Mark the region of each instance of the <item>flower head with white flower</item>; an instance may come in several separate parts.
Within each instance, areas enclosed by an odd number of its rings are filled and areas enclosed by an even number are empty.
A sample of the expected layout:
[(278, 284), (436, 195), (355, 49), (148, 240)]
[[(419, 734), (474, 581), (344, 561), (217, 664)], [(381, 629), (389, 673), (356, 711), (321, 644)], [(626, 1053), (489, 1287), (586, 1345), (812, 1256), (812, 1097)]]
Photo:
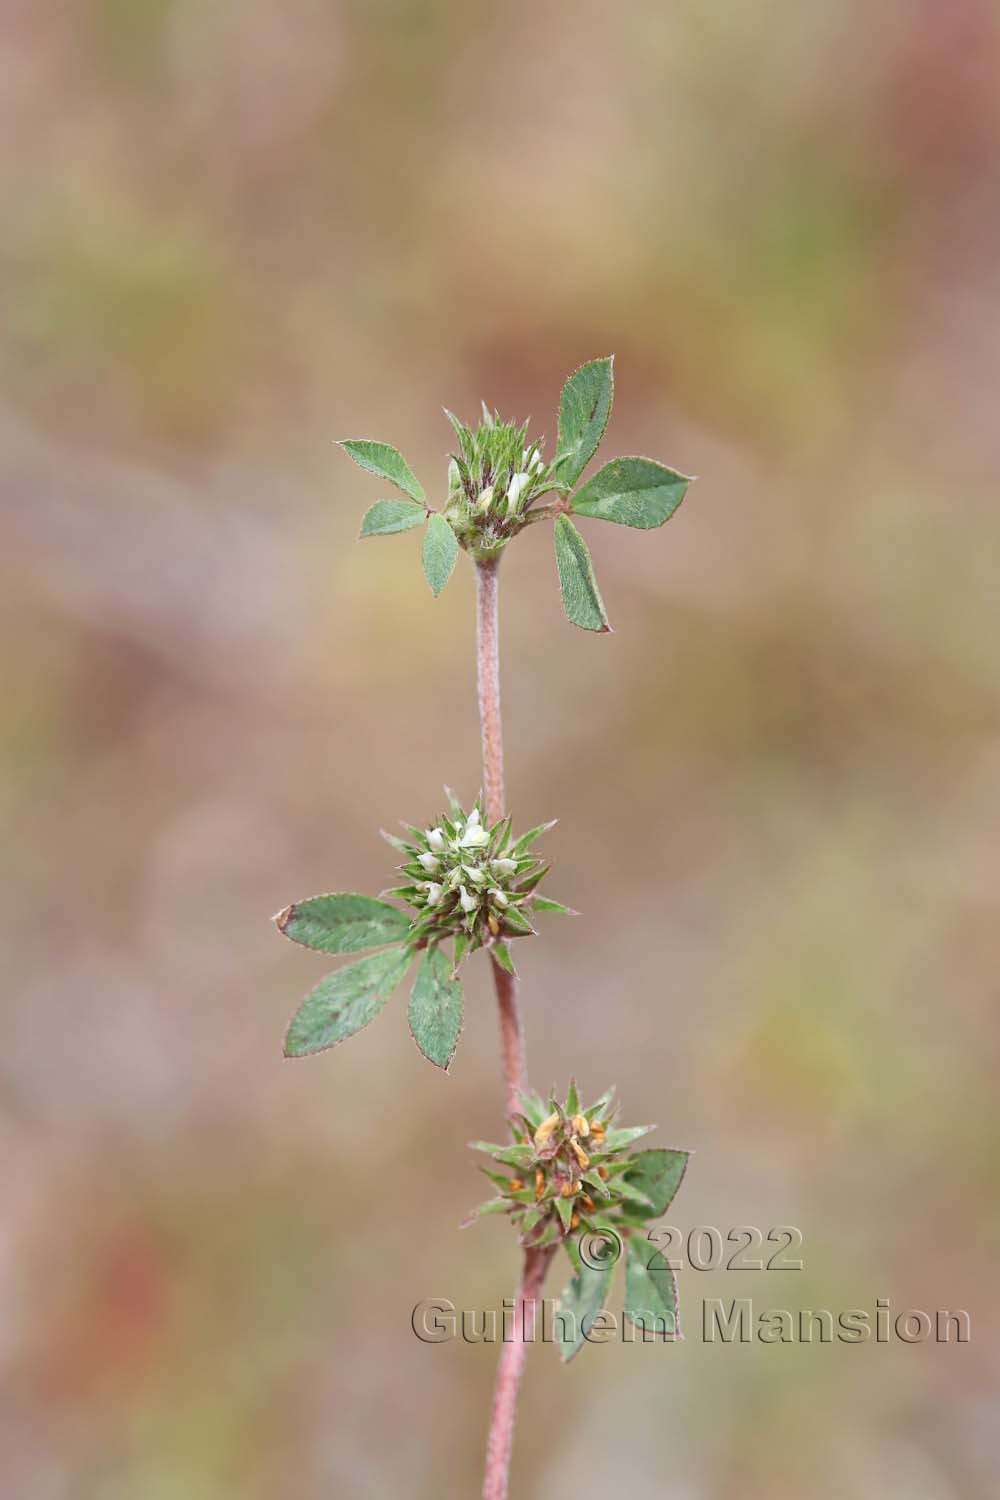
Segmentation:
[(510, 939), (534, 934), (534, 912), (570, 910), (538, 893), (538, 887), (549, 867), (532, 852), (533, 843), (553, 824), (543, 824), (518, 839), (512, 835), (510, 817), (488, 827), (481, 798), (467, 813), (449, 793), (450, 808), (425, 829), (404, 825), (406, 836), (383, 835), (406, 856), (400, 868), (407, 882), (382, 894), (406, 900), (417, 912), (408, 940), (418, 947), (454, 938), (456, 967), (463, 957), (481, 947), (488, 947), (504, 967), (512, 967), (507, 944)]
[(459, 439), (459, 450), (449, 462), (449, 500), (444, 514), (462, 546), (476, 558), (496, 556), (513, 536), (540, 516), (531, 509), (538, 497), (560, 487), (542, 456), (541, 439), (528, 439), (526, 424), (505, 423), (483, 406), (483, 420), (474, 432), (448, 412)]

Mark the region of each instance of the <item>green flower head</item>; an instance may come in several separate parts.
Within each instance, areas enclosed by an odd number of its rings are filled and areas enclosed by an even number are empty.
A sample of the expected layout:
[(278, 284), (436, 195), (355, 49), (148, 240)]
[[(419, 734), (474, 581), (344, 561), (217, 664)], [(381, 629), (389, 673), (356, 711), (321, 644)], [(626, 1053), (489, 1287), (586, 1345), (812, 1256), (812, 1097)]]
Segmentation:
[(384, 835), (406, 858), (400, 869), (408, 882), (384, 893), (407, 901), (416, 911), (409, 940), (418, 946), (455, 939), (456, 967), (465, 955), (485, 946), (495, 951), (504, 967), (509, 967), (505, 944), (511, 939), (535, 934), (532, 918), (537, 910), (569, 913), (570, 909), (541, 895), (538, 888), (549, 867), (531, 851), (534, 842), (554, 824), (543, 824), (517, 839), (512, 836), (510, 816), (491, 826), (485, 822), (482, 798), (477, 799), (468, 814), (449, 793), (449, 812), (440, 814), (426, 830), (407, 826), (405, 839)]

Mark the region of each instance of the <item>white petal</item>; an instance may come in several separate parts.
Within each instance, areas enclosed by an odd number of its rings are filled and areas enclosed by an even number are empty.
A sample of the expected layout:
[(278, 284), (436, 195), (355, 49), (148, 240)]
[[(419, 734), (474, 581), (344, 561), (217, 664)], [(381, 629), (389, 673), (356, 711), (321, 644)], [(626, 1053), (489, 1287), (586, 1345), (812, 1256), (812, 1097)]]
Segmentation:
[(507, 488), (507, 500), (512, 507), (517, 504), (522, 493), (529, 485), (531, 476), (525, 472), (520, 472), (513, 475)]
[(432, 853), (426, 852), (418, 855), (418, 861), (424, 869), (431, 873), (436, 872), (439, 868), (439, 859)]
[(469, 827), (460, 842), (460, 848), (478, 848), (488, 844), (490, 836), (486, 830), (480, 827)]

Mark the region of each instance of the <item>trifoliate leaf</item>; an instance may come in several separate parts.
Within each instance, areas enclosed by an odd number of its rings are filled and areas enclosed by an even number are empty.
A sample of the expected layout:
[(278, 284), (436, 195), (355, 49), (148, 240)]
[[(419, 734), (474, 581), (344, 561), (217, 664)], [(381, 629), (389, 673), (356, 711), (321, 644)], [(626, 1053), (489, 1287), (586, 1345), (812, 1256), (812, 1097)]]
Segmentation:
[(439, 947), (426, 949), (412, 989), (409, 1008), (409, 1021), (411, 1032), (419, 1048), (427, 1058), (438, 1066), (447, 1069), (455, 1052), (463, 1020), (463, 993), (461, 984), (451, 976), (451, 965)]
[(622, 457), (609, 462), (584, 484), (570, 502), (573, 513), (641, 529), (650, 529), (661, 526), (679, 507), (691, 479), (654, 461), (640, 457)]
[(403, 457), (393, 445), (367, 440), (345, 440), (340, 444), (348, 454), (360, 467), (377, 476), (386, 479), (421, 505), (425, 499), (424, 491)]
[(639, 1330), (675, 1335), (679, 1329), (679, 1314), (676, 1282), (673, 1273), (666, 1260), (650, 1241), (640, 1235), (632, 1235), (627, 1242), (626, 1261), (626, 1284), (624, 1313)]
[(420, 525), (424, 521), (426, 513), (423, 507), (415, 502), (389, 499), (383, 499), (375, 502), (365, 514), (362, 521), (361, 538), (379, 535), (392, 534), (408, 530)]
[(561, 395), (556, 456), (554, 463), (554, 476), (561, 485), (572, 487), (595, 452), (603, 436), (610, 414), (613, 396), (613, 357), (592, 361), (582, 366), (566, 381)]
[(685, 1173), (689, 1157), (689, 1152), (669, 1149), (651, 1149), (636, 1153), (625, 1176), (625, 1182), (643, 1193), (650, 1203), (652, 1210), (650, 1217), (658, 1217), (666, 1212), (678, 1189)]
[(583, 538), (566, 515), (559, 515), (554, 524), (555, 548), (563, 605), (568, 619), (579, 627), (599, 632), (608, 632), (610, 628), (587, 547)]
[(318, 951), (334, 954), (353, 952), (401, 941), (407, 934), (411, 924), (407, 914), (383, 901), (357, 893), (333, 893), (312, 897), (287, 907), (273, 919), (280, 931), (291, 940)]
[[(583, 1264), (562, 1293), (558, 1307), (556, 1321), (559, 1331), (560, 1355), (563, 1362), (568, 1362), (581, 1348), (589, 1331), (606, 1300), (614, 1273), (614, 1261), (596, 1268)], [(564, 1319), (557, 1316), (564, 1312), (568, 1315)]]
[(438, 596), (448, 581), (454, 566), (458, 550), (458, 544), (452, 528), (441, 513), (434, 513), (430, 517), (422, 548), (422, 559), (425, 575), (434, 595)]
[(285, 1055), (289, 1057), (303, 1056), (333, 1046), (364, 1027), (372, 1020), (404, 976), (413, 956), (401, 947), (394, 947), (384, 952), (367, 957), (327, 975), (306, 998), (289, 1027), (285, 1042)]

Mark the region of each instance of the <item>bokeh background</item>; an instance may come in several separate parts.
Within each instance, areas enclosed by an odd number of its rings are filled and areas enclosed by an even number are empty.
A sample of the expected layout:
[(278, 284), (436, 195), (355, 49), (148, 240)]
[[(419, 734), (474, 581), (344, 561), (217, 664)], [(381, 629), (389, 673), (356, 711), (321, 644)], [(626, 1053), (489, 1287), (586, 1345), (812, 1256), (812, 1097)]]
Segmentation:
[[(629, 1114), (698, 1153), (670, 1217), (679, 1227), (796, 1224), (803, 1232), (803, 1272), (681, 1272), (685, 1343), (592, 1349), (565, 1371), (550, 1347), (531, 1357), (513, 1471), (516, 1496), (978, 1499), (995, 1493), (997, 1430), (998, 712), (996, 391), (1000, 377), (1000, 14), (988, 0), (503, 4), (369, 0), (78, 0), (47, 6), (5, 5), (1, 347), (3, 976), (0, 1298), (5, 1494), (23, 1500), (243, 1500), (475, 1495), (497, 1350), (417, 1342), (408, 1320), (422, 1297), (493, 1308), (512, 1290), (516, 1259), (502, 1223), (456, 1228), (483, 1188), (464, 1142), (501, 1128), (495, 1020), (485, 965), (469, 969), (467, 1030), (449, 1079), (417, 1056), (400, 996), (347, 1047), (297, 1065), (280, 1059), (286, 1017), (328, 964), (279, 940), (268, 917), (299, 894), (391, 882), (380, 826), (433, 816), (445, 781), (469, 797), (478, 787), (469, 566), (432, 602), (412, 534), (356, 546), (359, 516), (381, 491), (331, 444), (356, 434), (398, 443), (434, 495), (451, 437), (439, 404), (472, 418), (481, 396), (553, 438), (561, 379), (585, 358), (617, 353), (617, 404), (603, 453), (647, 452), (702, 477), (669, 527), (650, 535), (584, 522), (616, 634), (596, 639), (563, 622), (546, 529), (528, 531), (504, 563), (503, 642), (510, 802), (522, 827), (555, 815), (553, 892), (585, 913), (520, 950), (533, 1080), (620, 1085)], [(967, 1345), (706, 1346), (701, 1299), (750, 1295), (758, 1307), (965, 1307), (973, 1324)]]

